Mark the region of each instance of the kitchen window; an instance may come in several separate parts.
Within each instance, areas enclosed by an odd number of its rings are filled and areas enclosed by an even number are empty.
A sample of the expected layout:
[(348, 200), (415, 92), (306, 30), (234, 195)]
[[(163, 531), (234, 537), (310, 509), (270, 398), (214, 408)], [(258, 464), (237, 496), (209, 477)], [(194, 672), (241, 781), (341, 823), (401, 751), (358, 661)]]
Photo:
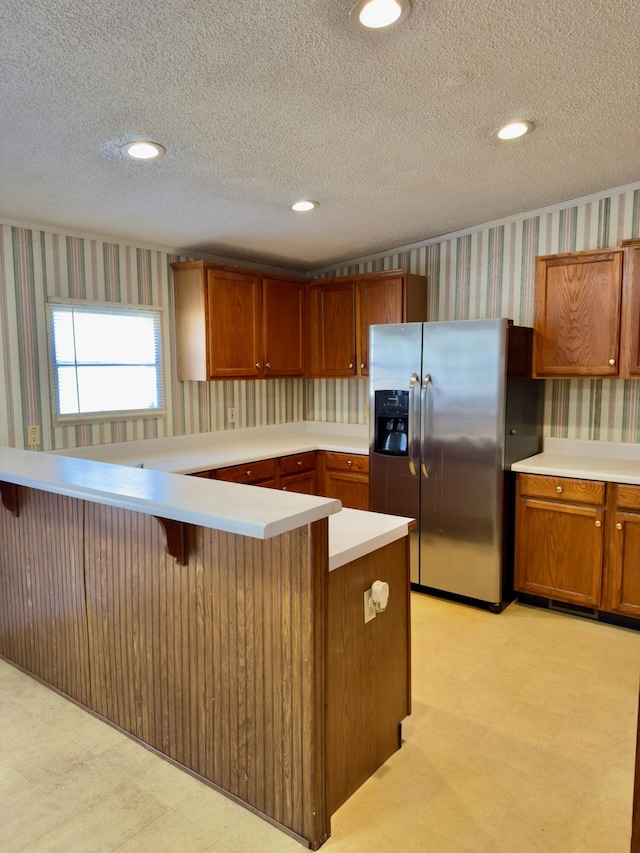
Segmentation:
[(60, 422), (121, 417), (129, 418), (163, 414), (164, 402), (161, 356), (161, 309), (142, 306), (127, 306), (119, 304), (51, 300), (48, 305), (51, 352), (51, 377), (55, 420)]

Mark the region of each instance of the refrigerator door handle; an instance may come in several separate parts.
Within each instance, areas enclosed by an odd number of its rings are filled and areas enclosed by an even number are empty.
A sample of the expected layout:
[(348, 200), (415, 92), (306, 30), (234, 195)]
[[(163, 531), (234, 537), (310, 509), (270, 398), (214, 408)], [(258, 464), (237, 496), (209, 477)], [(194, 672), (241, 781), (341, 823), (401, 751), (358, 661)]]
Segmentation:
[(413, 373), (410, 382), (409, 407), (408, 429), (409, 433), (408, 462), (410, 472), (412, 476), (417, 476), (417, 471), (416, 462), (419, 456), (416, 452), (417, 432), (415, 428), (415, 421), (417, 409), (416, 398), (418, 391), (419, 377), (417, 373)]
[(431, 381), (431, 374), (425, 374), (422, 382), (420, 398), (421, 400), (421, 429), (420, 452), (420, 465), (422, 474), (425, 478), (429, 477), (426, 461), (427, 441), (428, 436), (427, 431), (427, 394), (428, 386)]

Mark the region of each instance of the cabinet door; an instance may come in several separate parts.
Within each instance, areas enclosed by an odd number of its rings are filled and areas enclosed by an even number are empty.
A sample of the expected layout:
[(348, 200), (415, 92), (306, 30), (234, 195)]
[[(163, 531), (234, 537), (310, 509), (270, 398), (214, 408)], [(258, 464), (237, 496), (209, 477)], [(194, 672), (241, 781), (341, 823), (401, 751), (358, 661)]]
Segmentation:
[(600, 606), (604, 539), (604, 509), (525, 497), (519, 499), (517, 504), (515, 574), (515, 588), (519, 591), (542, 597), (574, 603), (595, 609)]
[(620, 378), (640, 378), (640, 247), (625, 248), (622, 308), (622, 332), (620, 362)]
[(367, 456), (333, 452), (326, 452), (323, 459), (324, 475), (324, 496), (340, 500), (345, 507), (365, 510), (369, 510), (369, 460)]
[(611, 593), (611, 611), (630, 616), (640, 617), (640, 513), (619, 511), (615, 515), (615, 523), (612, 532), (610, 573)]
[(404, 282), (402, 276), (391, 278), (358, 282), (357, 298), (358, 304), (357, 345), (357, 362), (359, 375), (369, 375), (369, 326), (376, 324), (401, 323), (404, 319), (403, 312), (404, 299), (403, 290)]
[(283, 490), (298, 493), (312, 495), (316, 494), (316, 478), (315, 471), (309, 471), (299, 474), (280, 477), (280, 488)]
[(325, 496), (340, 500), (344, 507), (363, 510), (369, 510), (369, 484), (367, 475), (331, 471), (327, 470), (325, 477)]
[(623, 250), (584, 252), (538, 258), (536, 262), (536, 278), (533, 369), (535, 377), (582, 376), (616, 376), (618, 372), (622, 270)]
[(304, 285), (298, 283), (265, 278), (262, 283), (263, 289), (263, 319), (262, 332), (264, 344), (264, 377), (287, 376), (304, 376), (303, 320), (304, 316)]
[(609, 545), (608, 586), (608, 610), (628, 616), (640, 617), (640, 486), (618, 484), (610, 487), (614, 491), (611, 500), (611, 522), (608, 529)]
[(330, 282), (311, 286), (309, 290), (309, 311), (311, 354), (311, 375), (322, 377), (346, 377), (356, 375), (355, 336), (355, 284), (351, 282), (334, 284)]
[(261, 360), (262, 345), (261, 340), (261, 283), (259, 277), (238, 273), (215, 270), (207, 270), (207, 277), (209, 378), (257, 378), (263, 375)]

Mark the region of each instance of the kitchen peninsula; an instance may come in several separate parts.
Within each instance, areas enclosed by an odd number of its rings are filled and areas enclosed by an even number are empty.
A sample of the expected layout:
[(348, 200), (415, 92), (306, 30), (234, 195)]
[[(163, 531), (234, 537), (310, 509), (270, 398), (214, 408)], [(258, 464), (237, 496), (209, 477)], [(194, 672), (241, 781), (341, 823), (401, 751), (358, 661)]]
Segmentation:
[[(330, 815), (400, 746), (400, 724), (410, 711), (407, 534), (410, 520), (342, 509), (336, 500), (149, 470), (150, 457), (124, 465), (0, 447), (0, 655), (258, 813), (314, 850), (330, 835)], [(365, 625), (362, 594), (377, 579), (390, 583), (388, 608)]]

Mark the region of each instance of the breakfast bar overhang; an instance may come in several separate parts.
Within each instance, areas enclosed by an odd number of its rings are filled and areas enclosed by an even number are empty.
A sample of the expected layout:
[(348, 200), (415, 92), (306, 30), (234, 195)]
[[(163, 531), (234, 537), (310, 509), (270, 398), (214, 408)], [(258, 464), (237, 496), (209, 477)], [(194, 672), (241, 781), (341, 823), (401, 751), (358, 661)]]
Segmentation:
[[(59, 456), (0, 447), (0, 655), (271, 822), (315, 850), (330, 836), (330, 816), (400, 745), (400, 724), (410, 712), (408, 539), (409, 520), (343, 510), (338, 501)], [(363, 621), (363, 593), (377, 578), (390, 584), (388, 609), (368, 624)], [(337, 546), (331, 554), (329, 528), (335, 514)]]

